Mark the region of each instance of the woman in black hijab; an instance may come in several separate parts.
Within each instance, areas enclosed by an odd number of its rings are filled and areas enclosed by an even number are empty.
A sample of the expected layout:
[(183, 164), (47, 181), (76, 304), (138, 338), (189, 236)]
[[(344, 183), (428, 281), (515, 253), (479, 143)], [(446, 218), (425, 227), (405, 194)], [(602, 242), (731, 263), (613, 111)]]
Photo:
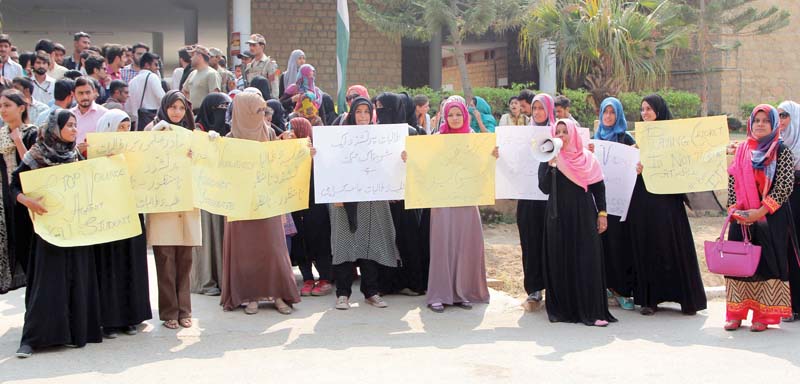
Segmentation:
[[(28, 279), (26, 293), (26, 306), (25, 319), (20, 346), (16, 355), (22, 358), (31, 356), (34, 348), (68, 345), (82, 347), (89, 342), (97, 343), (102, 341), (99, 294), (95, 266), (95, 251), (93, 246), (61, 247), (51, 244), (35, 234), (35, 243), (27, 269)], [(12, 199), (22, 204), (35, 215), (48, 214), (45, 208), (38, 199), (23, 195), (20, 177), (21, 173), (31, 170), (75, 162), (81, 158), (76, 147), (77, 128), (75, 116), (69, 110), (57, 109), (50, 114), (46, 127), (41, 128), (36, 143), (24, 156), (22, 162), (12, 174), (11, 191)]]
[(250, 81), (249, 86), (257, 89), (260, 91), (265, 100), (270, 97), (271, 93), (270, 92), (270, 83), (265, 77), (261, 76), (256, 76)]
[(227, 109), (232, 100), (226, 94), (215, 92), (206, 96), (203, 100), (199, 109), (199, 112), (196, 118), (196, 122), (204, 132), (215, 131), (221, 136), (227, 135), (230, 130), (230, 125), (226, 121), (226, 115)]
[[(653, 194), (647, 191), (644, 180), (640, 174), (637, 178), (627, 219), (634, 256), (634, 265), (636, 273), (636, 283), (634, 291), (634, 303), (642, 306), (641, 311), (642, 315), (652, 315), (656, 312), (658, 303), (670, 301), (680, 303), (682, 312), (688, 315), (694, 315), (697, 311), (705, 309), (707, 304), (691, 229), (684, 204), (685, 194)], [(672, 120), (672, 115), (665, 101), (660, 95), (652, 94), (643, 98), (641, 105), (641, 116), (643, 121)]]
[[(396, 234), (396, 243), (402, 262), (398, 268), (381, 267), (379, 280), (382, 294), (401, 293), (412, 296), (423, 294), (427, 288), (429, 257), (425, 251), (424, 238), (421, 233), (422, 209), (405, 210), (404, 201), (397, 201), (389, 203)], [(405, 100), (408, 95), (385, 92), (376, 97), (376, 107), (378, 124), (409, 124), (409, 117)], [(413, 126), (408, 126), (408, 135), (416, 135), (419, 131)]]
[(282, 104), (277, 100), (271, 99), (267, 101), (267, 105), (271, 108), (273, 112), (271, 120), (272, 127), (273, 127), (278, 135), (286, 131), (286, 114)]

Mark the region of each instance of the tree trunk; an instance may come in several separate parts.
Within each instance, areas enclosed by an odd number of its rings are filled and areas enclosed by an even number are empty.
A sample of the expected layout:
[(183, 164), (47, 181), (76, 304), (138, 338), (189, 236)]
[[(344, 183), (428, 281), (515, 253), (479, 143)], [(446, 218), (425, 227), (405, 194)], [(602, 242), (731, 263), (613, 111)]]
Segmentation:
[(697, 35), (700, 60), (701, 90), (700, 89), (701, 107), (701, 116), (703, 117), (708, 116), (708, 84), (707, 55), (708, 33), (705, 21), (705, 0), (699, 0), (700, 15), (699, 22), (698, 35)]
[(457, 30), (451, 30), (450, 33), (454, 48), (454, 54), (461, 78), (463, 96), (468, 103), (473, 99), (473, 93), (471, 83), (468, 76), (468, 73), (464, 51), (462, 44), (461, 38)]

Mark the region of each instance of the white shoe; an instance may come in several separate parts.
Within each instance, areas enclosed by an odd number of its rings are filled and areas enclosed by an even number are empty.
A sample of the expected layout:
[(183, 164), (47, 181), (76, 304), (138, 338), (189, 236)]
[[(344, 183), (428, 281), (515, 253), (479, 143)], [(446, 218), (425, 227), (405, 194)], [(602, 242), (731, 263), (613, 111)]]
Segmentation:
[(339, 296), (336, 303), (335, 308), (341, 310), (346, 310), (350, 309), (349, 298), (346, 296)]
[(380, 295), (374, 295), (366, 299), (366, 302), (375, 307), (380, 308), (385, 308), (389, 305), (384, 301)]

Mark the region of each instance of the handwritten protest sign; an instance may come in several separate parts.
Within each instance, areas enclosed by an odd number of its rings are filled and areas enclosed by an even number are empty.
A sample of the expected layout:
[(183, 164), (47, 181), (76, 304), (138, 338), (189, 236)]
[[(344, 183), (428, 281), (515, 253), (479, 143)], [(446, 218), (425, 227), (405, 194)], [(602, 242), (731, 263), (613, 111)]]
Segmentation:
[(259, 164), (258, 154), (263, 151), (263, 143), (252, 141), (220, 137), (214, 140), (210, 140), (207, 133), (194, 130), (192, 140), (193, 166), (192, 170), (194, 206), (215, 214), (233, 217), (247, 217), (250, 213), (253, 203), (257, 169)]
[(257, 166), (255, 185), (255, 195), (250, 212), (246, 217), (236, 218), (229, 217), (228, 221), (259, 219), (272, 217), (308, 208), (311, 170), (311, 159), (308, 139), (274, 141), (262, 143), (262, 148), (258, 155), (259, 162)]
[(637, 178), (636, 168), (639, 161), (639, 150), (634, 147), (614, 142), (598, 140), (590, 140), (594, 147), (594, 155), (602, 166), (606, 194), (607, 214), (618, 216), (624, 221), (626, 217)]
[(495, 133), (483, 133), (481, 134), (458, 134), (423, 136), (411, 136), (406, 139), (407, 165), (405, 205), (406, 209), (421, 208), (474, 206), (479, 205), (492, 205), (495, 201), (494, 191), (495, 187), (495, 159), (492, 155), (496, 140)]
[(636, 123), (636, 139), (641, 152), (641, 161), (643, 165), (643, 175), (646, 187), (649, 192), (657, 194), (669, 194), (717, 190), (727, 188), (726, 157), (725, 149), (729, 142), (726, 116), (711, 117)]
[(497, 199), (547, 200), (549, 196), (541, 192), (538, 185), (538, 171), (540, 162), (533, 157), (532, 140), (540, 140), (551, 136), (550, 127), (520, 126), (498, 126), (495, 131), (500, 155), (496, 163), (495, 193)]
[(403, 200), (405, 183), (404, 185), (405, 165), (400, 157), (405, 145), (404, 139), (408, 134), (408, 126), (404, 124), (386, 125), (336, 126), (318, 126), (313, 128), (314, 145), (317, 151), (314, 160), (315, 202), (322, 203), (397, 200)]
[(187, 211), (193, 209), (191, 173), (192, 162), (188, 155), (192, 138), (184, 128), (176, 131), (166, 131), (91, 133), (87, 134), (89, 159), (116, 154), (124, 154), (128, 165), (137, 212), (143, 213)]
[(129, 238), (141, 234), (142, 230), (135, 208), (130, 179), (124, 155), (118, 155), (54, 166), (20, 173), (21, 182), (26, 196), (34, 198), (43, 197), (42, 203), (48, 212), (43, 215), (32, 215), (35, 232), (44, 240), (56, 246), (66, 247), (92, 245)]
[(588, 147), (588, 145), (591, 139), (591, 133), (589, 129), (590, 128), (577, 127), (578, 133), (582, 140), (584, 148)]

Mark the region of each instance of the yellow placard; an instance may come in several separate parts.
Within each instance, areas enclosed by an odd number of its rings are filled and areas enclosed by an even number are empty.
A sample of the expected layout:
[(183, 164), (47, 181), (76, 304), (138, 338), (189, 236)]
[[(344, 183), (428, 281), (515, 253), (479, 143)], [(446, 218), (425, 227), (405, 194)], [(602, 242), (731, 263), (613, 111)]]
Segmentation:
[(139, 213), (172, 212), (193, 210), (192, 182), (191, 175), (192, 160), (188, 155), (192, 137), (185, 128), (179, 128), (173, 131), (156, 131), (136, 132), (92, 133), (87, 135), (89, 157), (93, 158), (115, 154), (125, 154), (131, 176), (131, 185), (133, 189), (136, 208)]
[(215, 214), (232, 217), (247, 217), (252, 209), (256, 177), (259, 160), (259, 155), (263, 150), (263, 143), (252, 141), (221, 137), (211, 140), (206, 132), (194, 131), (192, 139), (193, 170), (192, 168), (194, 206)]
[(239, 218), (228, 217), (228, 221), (247, 220), (267, 218), (308, 208), (309, 199), (311, 164), (311, 159), (308, 139), (297, 139), (266, 142), (262, 143), (262, 150), (259, 156), (259, 165), (256, 173), (255, 194), (251, 210), (248, 216)]
[(495, 201), (495, 158), (492, 154), (496, 141), (494, 133), (482, 133), (480, 134), (457, 134), (422, 136), (410, 136), (406, 138), (407, 167), (405, 197), (405, 205), (406, 209), (421, 208), (474, 206), (479, 205), (492, 205)]
[(43, 215), (32, 215), (35, 233), (47, 242), (62, 247), (83, 246), (104, 243), (133, 237), (142, 234), (142, 229), (135, 208), (129, 173), (124, 155), (117, 155), (55, 166), (24, 172), (20, 176), (25, 195), (32, 198), (43, 197), (42, 203), (48, 212)]
[(729, 143), (729, 139), (726, 116), (714, 116), (710, 117), (636, 123), (636, 139), (639, 147), (644, 179), (648, 191), (655, 194), (671, 194), (727, 189), (726, 156), (726, 147)]

